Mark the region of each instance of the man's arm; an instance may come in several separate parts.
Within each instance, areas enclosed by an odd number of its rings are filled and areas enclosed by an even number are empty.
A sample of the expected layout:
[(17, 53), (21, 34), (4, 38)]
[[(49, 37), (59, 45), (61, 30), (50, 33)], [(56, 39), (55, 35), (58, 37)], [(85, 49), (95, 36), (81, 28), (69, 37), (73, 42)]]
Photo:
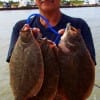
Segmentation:
[(95, 65), (96, 65), (96, 57), (94, 45), (93, 41), (92, 34), (89, 27), (85, 21), (83, 21), (83, 25), (81, 27), (81, 32), (86, 45), (88, 49), (93, 60)]
[(18, 22), (14, 25), (12, 33), (9, 47), (8, 54), (6, 60), (9, 64), (10, 61), (10, 58), (12, 54), (13, 49), (18, 38), (19, 34), (19, 33), (21, 29), (25, 23), (25, 20), (22, 20)]

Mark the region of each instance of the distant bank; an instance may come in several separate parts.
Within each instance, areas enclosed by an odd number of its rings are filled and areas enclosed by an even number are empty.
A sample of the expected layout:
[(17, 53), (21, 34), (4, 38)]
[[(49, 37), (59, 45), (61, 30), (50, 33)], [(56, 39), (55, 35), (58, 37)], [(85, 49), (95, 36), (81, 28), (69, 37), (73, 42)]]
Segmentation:
[[(0, 8), (0, 10), (25, 10), (34, 9), (38, 9), (38, 7), (36, 6), (34, 7), (26, 7), (14, 8)], [(59, 7), (62, 8), (72, 8), (85, 7), (100, 7), (100, 5), (85, 5), (73, 6), (69, 6), (63, 5)]]

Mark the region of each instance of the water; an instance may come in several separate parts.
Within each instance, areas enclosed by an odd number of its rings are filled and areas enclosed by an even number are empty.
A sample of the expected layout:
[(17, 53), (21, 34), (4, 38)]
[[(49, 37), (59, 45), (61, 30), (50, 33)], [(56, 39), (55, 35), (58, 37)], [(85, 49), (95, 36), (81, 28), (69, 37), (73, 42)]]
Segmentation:
[[(9, 67), (8, 63), (5, 62), (7, 53), (10, 40), (12, 30), (13, 26), (18, 20), (25, 19), (31, 14), (34, 13), (38, 13), (38, 10), (34, 9), (36, 10), (24, 10), (8, 11), (0, 11), (0, 100), (13, 100), (13, 96), (10, 85), (9, 80)], [(95, 83), (100, 86), (100, 77), (99, 79), (100, 75), (100, 52), (99, 54), (100, 50), (100, 7), (89, 7), (91, 8), (87, 7), (89, 8), (65, 8), (61, 9), (62, 12), (66, 14), (74, 17), (78, 17), (83, 18), (86, 22), (87, 20), (87, 22), (91, 29), (93, 38), (94, 39), (94, 43), (96, 51), (97, 66), (96, 67), (96, 76)], [(100, 88), (99, 88), (94, 85), (94, 88), (92, 93), (88, 100), (99, 100), (100, 96)]]

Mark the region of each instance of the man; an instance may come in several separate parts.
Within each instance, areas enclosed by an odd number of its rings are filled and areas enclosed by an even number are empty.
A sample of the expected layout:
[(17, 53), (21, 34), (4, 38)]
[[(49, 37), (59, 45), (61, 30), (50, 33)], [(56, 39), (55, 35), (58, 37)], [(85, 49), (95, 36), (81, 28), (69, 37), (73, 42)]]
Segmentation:
[[(88, 26), (86, 22), (83, 20), (79, 18), (74, 18), (63, 14), (60, 10), (60, 0), (36, 0), (36, 3), (39, 9), (41, 15), (47, 18), (49, 22), (56, 31), (63, 32), (63, 30), (66, 26), (66, 24), (70, 22), (72, 26), (81, 30), (81, 33), (84, 40), (88, 49), (95, 64), (96, 66), (95, 52), (92, 36), (92, 35)], [(46, 37), (51, 40), (54, 41), (56, 37), (56, 35), (51, 32), (51, 31), (47, 26), (46, 22), (41, 18), (39, 16), (35, 16), (32, 20), (30, 24), (31, 27), (37, 27), (32, 29), (34, 30), (32, 31), (38, 32), (40, 31), (42, 33), (43, 37)], [(10, 45), (7, 58), (7, 62), (11, 61), (10, 60), (11, 55), (15, 44), (18, 38), (19, 34), (19, 32), (24, 25), (26, 21), (24, 20), (20, 20), (22, 21), (17, 22), (14, 27), (13, 29)]]

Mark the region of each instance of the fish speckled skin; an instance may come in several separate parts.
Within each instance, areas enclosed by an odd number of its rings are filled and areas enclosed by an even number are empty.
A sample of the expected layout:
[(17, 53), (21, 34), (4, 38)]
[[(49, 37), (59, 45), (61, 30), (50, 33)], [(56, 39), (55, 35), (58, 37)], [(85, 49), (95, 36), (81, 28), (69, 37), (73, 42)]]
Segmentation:
[(79, 31), (70, 25), (68, 24), (67, 28), (61, 38), (59, 45), (58, 44), (59, 49), (58, 56), (60, 64), (60, 81), (57, 95), (55, 99), (56, 100), (86, 100), (90, 95), (92, 91), (94, 85), (95, 75), (95, 71), (94, 64), (86, 47), (81, 35)]
[(43, 59), (40, 47), (38, 43), (32, 34), (32, 33), (31, 29), (24, 30), (22, 29), (20, 33), (20, 35), (17, 41), (12, 54), (10, 62), (10, 81), (11, 85), (15, 98), (15, 100), (26, 100), (30, 97), (38, 95), (37, 94), (40, 90), (43, 83), (44, 77), (44, 66)]
[(45, 39), (42, 39), (39, 41), (42, 52), (43, 57), (44, 61), (44, 81), (40, 91), (39, 92), (35, 98), (31, 99), (32, 100), (53, 100), (55, 98), (56, 94), (59, 81), (59, 67), (57, 59), (57, 54), (56, 56), (57, 49), (56, 45), (52, 42), (44, 38)]

